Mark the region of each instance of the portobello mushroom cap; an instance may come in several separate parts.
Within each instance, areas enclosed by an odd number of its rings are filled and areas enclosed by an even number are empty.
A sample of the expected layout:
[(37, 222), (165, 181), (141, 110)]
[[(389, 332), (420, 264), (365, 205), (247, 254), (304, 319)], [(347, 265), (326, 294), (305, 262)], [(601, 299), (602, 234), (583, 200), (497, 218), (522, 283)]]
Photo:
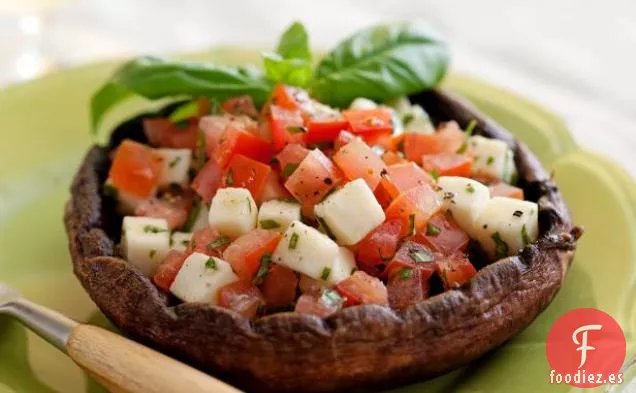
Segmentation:
[(262, 317), (252, 322), (232, 311), (202, 303), (176, 303), (167, 295), (159, 291), (150, 279), (123, 259), (117, 247), (121, 217), (115, 213), (113, 203), (102, 196), (102, 187), (110, 166), (109, 153), (124, 137), (144, 141), (140, 116), (123, 124), (113, 133), (108, 147), (94, 146), (89, 150), (71, 186), (72, 196), (65, 209), (65, 221), (75, 274), (98, 307), (121, 330), (135, 339), (250, 391), (283, 392), (305, 391), (316, 392), (375, 390), (393, 387), (431, 378), (466, 364), (504, 343), (530, 324), (551, 301), (562, 284), (570, 265), (581, 229), (574, 227), (562, 196), (548, 174), (531, 152), (508, 132), (466, 102), (444, 91), (433, 90), (411, 97), (411, 101), (421, 105), (436, 122), (454, 120), (464, 127), (474, 118), (478, 123), (475, 133), (505, 141), (514, 149), (520, 184), (529, 200), (539, 202), (539, 241), (525, 247), (520, 254), (499, 260), (482, 268), (468, 285), (439, 294), (399, 312), (386, 306), (365, 305), (346, 308), (325, 319), (298, 313), (284, 312)]

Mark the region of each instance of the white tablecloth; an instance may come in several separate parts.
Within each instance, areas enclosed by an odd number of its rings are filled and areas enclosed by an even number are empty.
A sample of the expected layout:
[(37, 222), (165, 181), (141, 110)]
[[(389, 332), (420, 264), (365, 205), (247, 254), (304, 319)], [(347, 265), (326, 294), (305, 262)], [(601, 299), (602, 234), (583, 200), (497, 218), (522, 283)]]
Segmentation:
[[(446, 31), (452, 43), (454, 70), (480, 77), (537, 101), (565, 118), (579, 143), (614, 158), (636, 176), (636, 0), (545, 0), (523, 1), (501, 0), (376, 0), (372, 1), (336, 0), (305, 1), (297, 0), (262, 1), (254, 0), (135, 0), (79, 0), (47, 12), (42, 50), (59, 65), (64, 67), (116, 56), (198, 50), (217, 44), (245, 44), (271, 46), (283, 28), (292, 20), (301, 20), (309, 29), (313, 47), (328, 48), (345, 35), (363, 26), (380, 21), (419, 17), (430, 20)], [(20, 80), (19, 64), (28, 77), (28, 58), (20, 57), (31, 44), (20, 35), (16, 14), (0, 14), (0, 85)]]

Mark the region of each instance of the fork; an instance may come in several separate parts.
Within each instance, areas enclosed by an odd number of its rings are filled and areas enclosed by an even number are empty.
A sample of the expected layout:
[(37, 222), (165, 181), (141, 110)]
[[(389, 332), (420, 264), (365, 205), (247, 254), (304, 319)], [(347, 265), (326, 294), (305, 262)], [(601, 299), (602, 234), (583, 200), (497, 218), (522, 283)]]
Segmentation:
[(57, 312), (32, 302), (21, 296), (19, 292), (0, 281), (0, 313), (14, 318), (48, 342), (66, 354), (81, 368), (111, 392), (118, 393), (157, 393), (186, 392), (240, 393), (240, 391), (206, 374), (148, 348), (107, 330), (76, 322)]

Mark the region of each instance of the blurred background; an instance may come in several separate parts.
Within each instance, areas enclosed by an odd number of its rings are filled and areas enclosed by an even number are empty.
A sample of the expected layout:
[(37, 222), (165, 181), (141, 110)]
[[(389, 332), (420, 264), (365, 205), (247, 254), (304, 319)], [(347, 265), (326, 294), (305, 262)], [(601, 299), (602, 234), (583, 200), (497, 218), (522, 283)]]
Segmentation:
[(189, 0), (0, 0), (0, 87), (24, 81), (56, 70), (103, 60), (145, 54), (161, 54), (200, 50), (217, 45), (243, 45), (268, 48), (272, 46), (280, 33), (292, 20), (299, 20), (306, 24), (314, 49), (328, 48), (346, 35), (361, 27), (380, 21), (406, 19), (417, 17), (429, 20), (445, 31), (453, 46), (453, 71), (476, 76), (539, 102), (565, 119), (579, 143), (614, 158), (636, 176), (636, 130), (636, 0), (607, 0), (603, 1), (557, 0), (516, 1), (504, 0), (417, 0), (319, 0), (233, 0), (229, 1)]

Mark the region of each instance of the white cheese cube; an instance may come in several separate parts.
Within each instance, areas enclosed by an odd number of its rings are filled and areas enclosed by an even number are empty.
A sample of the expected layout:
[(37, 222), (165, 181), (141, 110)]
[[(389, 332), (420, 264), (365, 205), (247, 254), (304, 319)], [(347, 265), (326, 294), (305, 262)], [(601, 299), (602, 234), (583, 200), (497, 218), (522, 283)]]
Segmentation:
[(359, 97), (354, 99), (351, 103), (349, 107), (349, 109), (354, 110), (363, 110), (374, 109), (378, 107), (378, 105), (373, 101), (367, 98), (361, 97)]
[(370, 232), (385, 220), (385, 214), (369, 187), (363, 179), (357, 179), (348, 183), (340, 189), (334, 192), (314, 207), (314, 213), (326, 230), (333, 234), (340, 245), (352, 245), (360, 241)]
[(162, 158), (162, 165), (161, 174), (159, 178), (159, 185), (169, 185), (173, 183), (181, 185), (187, 185), (189, 182), (189, 177), (188, 173), (192, 159), (192, 152), (188, 149), (176, 149), (161, 148), (155, 150)]
[(248, 232), (256, 227), (257, 216), (258, 212), (256, 203), (248, 190), (244, 188), (224, 188), (218, 190), (212, 200), (209, 212), (209, 225), (217, 229), (222, 234), (234, 238)]
[(152, 276), (163, 259), (169, 249), (170, 237), (167, 221), (164, 219), (144, 217), (127, 216), (123, 218), (121, 245), (122, 252), (128, 262), (134, 265), (147, 276)]
[(438, 184), (442, 189), (442, 208), (447, 211), (451, 212), (453, 218), (461, 228), (473, 239), (476, 235), (474, 221), (477, 216), (484, 207), (490, 198), (490, 192), (488, 187), (479, 182), (472, 179), (461, 177), (443, 176), (438, 179)]
[(354, 254), (348, 249), (344, 247), (340, 247), (337, 255), (330, 270), (329, 274), (325, 274), (327, 284), (331, 286), (335, 286), (350, 276), (355, 269), (356, 265)]
[(193, 233), (187, 232), (175, 232), (171, 234), (170, 244), (170, 248), (174, 250), (181, 251), (185, 251), (189, 245), (192, 239)]
[(470, 138), (470, 145), (474, 154), (473, 175), (480, 176), (484, 176), (504, 181), (510, 183), (516, 175), (516, 168), (514, 164), (514, 160), (513, 153), (509, 146), (503, 141), (495, 139), (486, 138), (482, 136), (474, 136)]
[(494, 197), (489, 200), (475, 220), (475, 225), (477, 232), (476, 239), (491, 258), (499, 258), (518, 253), (526, 244), (537, 240), (538, 234), (538, 205), (533, 202), (504, 197)]
[(434, 134), (435, 129), (428, 115), (420, 105), (412, 105), (407, 111), (399, 112), (399, 116), (402, 122), (405, 132), (409, 132), (427, 134)]
[(221, 259), (209, 256), (201, 253), (195, 252), (186, 258), (174, 281), (170, 287), (170, 292), (180, 299), (185, 302), (203, 302), (213, 304), (218, 304), (218, 292), (224, 286), (239, 280), (238, 276), (233, 272), (230, 264)]
[(293, 221), (301, 221), (301, 208), (299, 204), (295, 202), (282, 201), (278, 200), (269, 200), (261, 205), (258, 215), (258, 228), (267, 229), (283, 233)]
[(320, 280), (323, 274), (328, 273), (333, 267), (334, 261), (337, 257), (339, 253), (339, 248), (337, 244), (326, 236), (314, 228), (306, 225), (299, 221), (292, 222), (282, 238), (272, 256), (272, 262), (288, 267), (293, 270), (307, 275), (315, 279)]

